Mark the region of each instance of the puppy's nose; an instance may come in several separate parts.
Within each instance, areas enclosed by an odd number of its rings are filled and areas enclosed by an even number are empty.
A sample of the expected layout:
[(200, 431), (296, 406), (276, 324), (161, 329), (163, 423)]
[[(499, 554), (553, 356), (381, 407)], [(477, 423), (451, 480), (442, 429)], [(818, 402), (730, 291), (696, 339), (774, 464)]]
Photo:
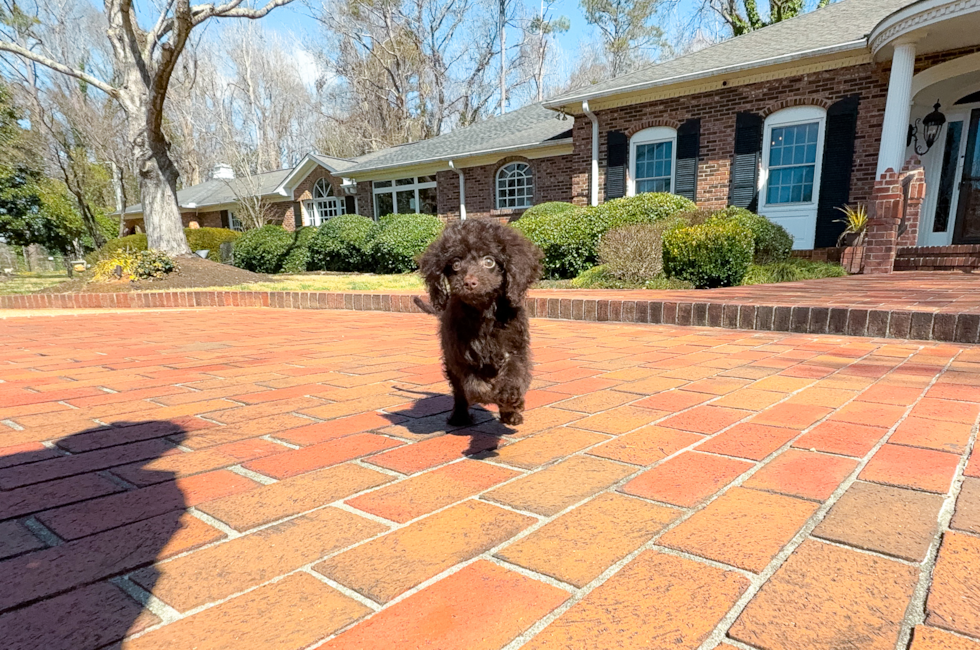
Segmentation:
[(478, 279), (473, 276), (468, 275), (464, 277), (463, 284), (468, 289), (474, 289), (478, 287), (479, 283)]

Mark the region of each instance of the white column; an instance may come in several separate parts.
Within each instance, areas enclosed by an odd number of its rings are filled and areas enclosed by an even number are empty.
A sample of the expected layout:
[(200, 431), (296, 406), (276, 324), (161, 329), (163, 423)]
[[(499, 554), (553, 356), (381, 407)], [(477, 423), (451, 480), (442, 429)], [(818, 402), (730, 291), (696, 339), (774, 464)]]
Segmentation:
[(915, 59), (915, 44), (907, 42), (894, 45), (894, 50), (890, 75), (878, 162), (877, 173), (879, 177), (886, 169), (891, 168), (896, 172), (900, 170), (904, 164), (912, 98), (911, 91)]
[(598, 206), (598, 167), (599, 145), (599, 126), (597, 116), (590, 110), (588, 101), (584, 101), (582, 104), (583, 111), (590, 120), (592, 124), (592, 142), (591, 163), (590, 186), (590, 206)]

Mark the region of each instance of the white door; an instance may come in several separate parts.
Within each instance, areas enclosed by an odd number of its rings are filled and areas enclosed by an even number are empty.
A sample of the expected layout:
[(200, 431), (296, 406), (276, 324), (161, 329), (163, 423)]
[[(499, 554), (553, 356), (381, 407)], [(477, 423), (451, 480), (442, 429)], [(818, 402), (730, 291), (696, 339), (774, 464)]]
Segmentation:
[(959, 188), (967, 144), (967, 136), (969, 111), (952, 113), (947, 116), (947, 123), (932, 150), (923, 157), (926, 176), (926, 193), (918, 242), (919, 246), (945, 246), (951, 244), (958, 206)]

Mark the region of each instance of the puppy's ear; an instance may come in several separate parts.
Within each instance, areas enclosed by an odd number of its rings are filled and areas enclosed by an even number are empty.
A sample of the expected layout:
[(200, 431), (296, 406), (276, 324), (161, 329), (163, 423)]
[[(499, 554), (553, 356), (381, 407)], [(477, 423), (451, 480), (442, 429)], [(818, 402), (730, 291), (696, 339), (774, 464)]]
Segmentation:
[(449, 262), (448, 242), (444, 233), (431, 244), (419, 260), (419, 271), (427, 287), (432, 307), (437, 311), (443, 311), (448, 304), (449, 297), (448, 290), (448, 285), (444, 272)]
[(519, 232), (511, 227), (506, 226), (503, 237), (506, 254), (505, 272), (506, 276), (506, 296), (510, 303), (516, 307), (521, 305), (530, 286), (539, 280), (542, 274), (542, 251)]

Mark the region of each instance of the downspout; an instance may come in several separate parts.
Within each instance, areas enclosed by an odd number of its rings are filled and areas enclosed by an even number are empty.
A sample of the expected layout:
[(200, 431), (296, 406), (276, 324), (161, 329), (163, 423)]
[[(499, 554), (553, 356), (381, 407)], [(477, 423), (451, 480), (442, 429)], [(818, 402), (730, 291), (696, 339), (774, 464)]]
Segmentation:
[(465, 179), (463, 170), (457, 169), (451, 159), (448, 163), (449, 168), (456, 172), (459, 178), (459, 198), (460, 220), (465, 222), (466, 218), (465, 195)]
[(582, 102), (582, 110), (592, 123), (592, 146), (591, 163), (590, 186), (590, 206), (598, 206), (598, 168), (599, 146), (599, 126), (597, 117), (589, 108), (589, 103), (587, 100)]

